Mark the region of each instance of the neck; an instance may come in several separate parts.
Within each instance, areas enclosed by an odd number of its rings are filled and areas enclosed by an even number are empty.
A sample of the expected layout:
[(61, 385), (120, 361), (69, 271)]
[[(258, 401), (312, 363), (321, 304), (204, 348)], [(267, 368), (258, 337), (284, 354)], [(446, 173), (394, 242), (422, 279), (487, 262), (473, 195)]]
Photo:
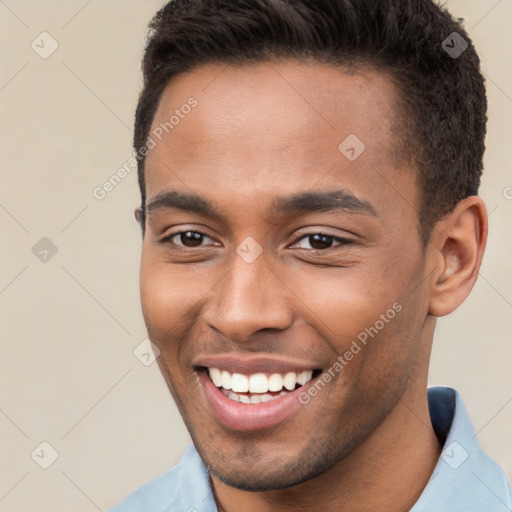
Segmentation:
[(227, 486), (213, 476), (211, 478), (219, 512), (270, 512), (277, 509), (283, 512), (301, 510), (306, 511), (345, 512), (382, 512), (392, 510), (396, 512), (408, 512), (419, 498), (432, 474), (441, 452), (441, 447), (433, 430), (428, 409), (427, 392), (427, 371), (419, 373), (408, 386), (395, 407), (370, 437), (366, 440), (348, 456), (326, 472), (312, 479), (290, 488), (259, 492), (247, 492)]
[[(335, 512), (345, 511), (356, 512), (383, 511), (408, 512), (419, 498), (430, 478), (440, 455), (441, 447), (430, 423), (426, 395), (421, 405), (411, 408), (410, 402), (404, 397), (376, 432), (348, 457), (320, 476), (290, 488), (261, 492), (247, 492), (232, 488), (212, 477), (212, 482), (220, 512), (270, 512), (274, 510), (285, 512), (297, 510)], [(400, 417), (400, 427), (396, 428), (395, 417)]]

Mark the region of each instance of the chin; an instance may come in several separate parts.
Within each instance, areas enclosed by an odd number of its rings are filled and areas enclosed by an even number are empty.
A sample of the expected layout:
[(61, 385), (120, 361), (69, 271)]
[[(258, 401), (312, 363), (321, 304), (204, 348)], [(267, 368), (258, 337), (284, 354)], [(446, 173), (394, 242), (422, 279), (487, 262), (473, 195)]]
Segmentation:
[(298, 485), (317, 475), (312, 476), (300, 474), (290, 474), (286, 471), (281, 471), (270, 473), (267, 471), (256, 472), (252, 471), (242, 474), (241, 472), (220, 472), (216, 471), (212, 468), (208, 469), (214, 476), (225, 484), (229, 486), (243, 491), (262, 492), (288, 488)]
[(280, 454), (276, 454), (275, 458), (259, 455), (256, 450), (242, 450), (237, 454), (228, 454), (223, 450), (216, 453), (223, 453), (223, 456), (217, 456), (209, 450), (207, 455), (200, 444), (194, 443), (209, 472), (219, 480), (230, 487), (245, 491), (259, 492), (283, 489), (299, 485), (326, 472), (343, 459), (348, 451), (339, 446), (335, 449), (321, 449), (318, 441), (309, 443), (300, 453), (292, 454), (288, 452), (288, 456)]

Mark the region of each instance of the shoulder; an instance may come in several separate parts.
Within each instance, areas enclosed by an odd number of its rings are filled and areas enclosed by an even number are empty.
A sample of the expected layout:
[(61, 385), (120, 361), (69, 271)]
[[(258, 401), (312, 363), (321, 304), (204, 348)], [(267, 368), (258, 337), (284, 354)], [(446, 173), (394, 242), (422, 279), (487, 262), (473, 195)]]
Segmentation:
[(512, 510), (511, 491), (504, 472), (496, 462), (487, 455), (481, 446), (463, 401), (458, 392), (451, 388), (437, 387), (428, 389), (429, 408), (432, 424), (442, 446), (442, 452), (431, 478), (411, 512), (429, 512), (433, 510), (440, 512), (464, 512), (471, 511), (502, 512)]
[(179, 464), (177, 465), (142, 486), (130, 494), (120, 503), (107, 512), (132, 512), (144, 510), (155, 512), (163, 512), (171, 501), (175, 501), (179, 486), (180, 472)]
[[(184, 512), (201, 509), (206, 510), (203, 506), (208, 506), (211, 495), (209, 484), (208, 474), (202, 462), (193, 445), (191, 445), (182, 457), (177, 465), (168, 470), (142, 486), (130, 494), (121, 502), (107, 512), (165, 512), (173, 510), (183, 510)], [(196, 507), (198, 499), (200, 502), (200, 508)]]

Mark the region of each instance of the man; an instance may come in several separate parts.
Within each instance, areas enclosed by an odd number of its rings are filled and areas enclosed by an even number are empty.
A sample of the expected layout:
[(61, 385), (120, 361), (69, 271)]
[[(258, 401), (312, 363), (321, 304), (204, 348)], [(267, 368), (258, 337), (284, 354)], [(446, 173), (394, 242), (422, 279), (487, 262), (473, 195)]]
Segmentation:
[(481, 450), (459, 394), (450, 388), (427, 389), (428, 366), (436, 319), (452, 312), (466, 299), (476, 280), (487, 240), (487, 209), (477, 194), (482, 170), (486, 116), (486, 96), (478, 58), (466, 33), (445, 10), (428, 0), (172, 0), (154, 17), (143, 62), (144, 84), (136, 114), (134, 145), (137, 153), (142, 204), (135, 212), (144, 234), (140, 278), (143, 315), (163, 374), (194, 442), (177, 466), (132, 494), (112, 511), (217, 511), (470, 511), (503, 512), (512, 508), (505, 473)]

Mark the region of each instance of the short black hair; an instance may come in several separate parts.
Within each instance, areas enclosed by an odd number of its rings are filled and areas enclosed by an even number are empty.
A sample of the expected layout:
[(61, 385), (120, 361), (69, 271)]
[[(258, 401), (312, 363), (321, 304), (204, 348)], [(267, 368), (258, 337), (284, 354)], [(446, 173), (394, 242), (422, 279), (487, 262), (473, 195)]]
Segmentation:
[[(420, 195), (418, 227), (424, 247), (428, 242), (432, 227), (462, 199), (478, 193), (485, 147), (487, 100), (478, 56), (470, 39), (461, 24), (452, 17), (445, 8), (428, 0), (171, 0), (152, 18), (142, 64), (143, 85), (135, 115), (134, 149), (138, 153), (146, 146), (153, 120), (163, 92), (172, 77), (203, 64), (216, 63), (239, 65), (283, 59), (300, 59), (347, 67), (362, 65), (386, 72), (396, 85), (401, 96), (397, 109), (402, 124), (397, 137), (401, 140), (401, 153), (415, 168)], [(144, 234), (146, 195), (144, 169), (145, 158), (139, 158), (138, 177), (141, 194), (142, 224)]]

